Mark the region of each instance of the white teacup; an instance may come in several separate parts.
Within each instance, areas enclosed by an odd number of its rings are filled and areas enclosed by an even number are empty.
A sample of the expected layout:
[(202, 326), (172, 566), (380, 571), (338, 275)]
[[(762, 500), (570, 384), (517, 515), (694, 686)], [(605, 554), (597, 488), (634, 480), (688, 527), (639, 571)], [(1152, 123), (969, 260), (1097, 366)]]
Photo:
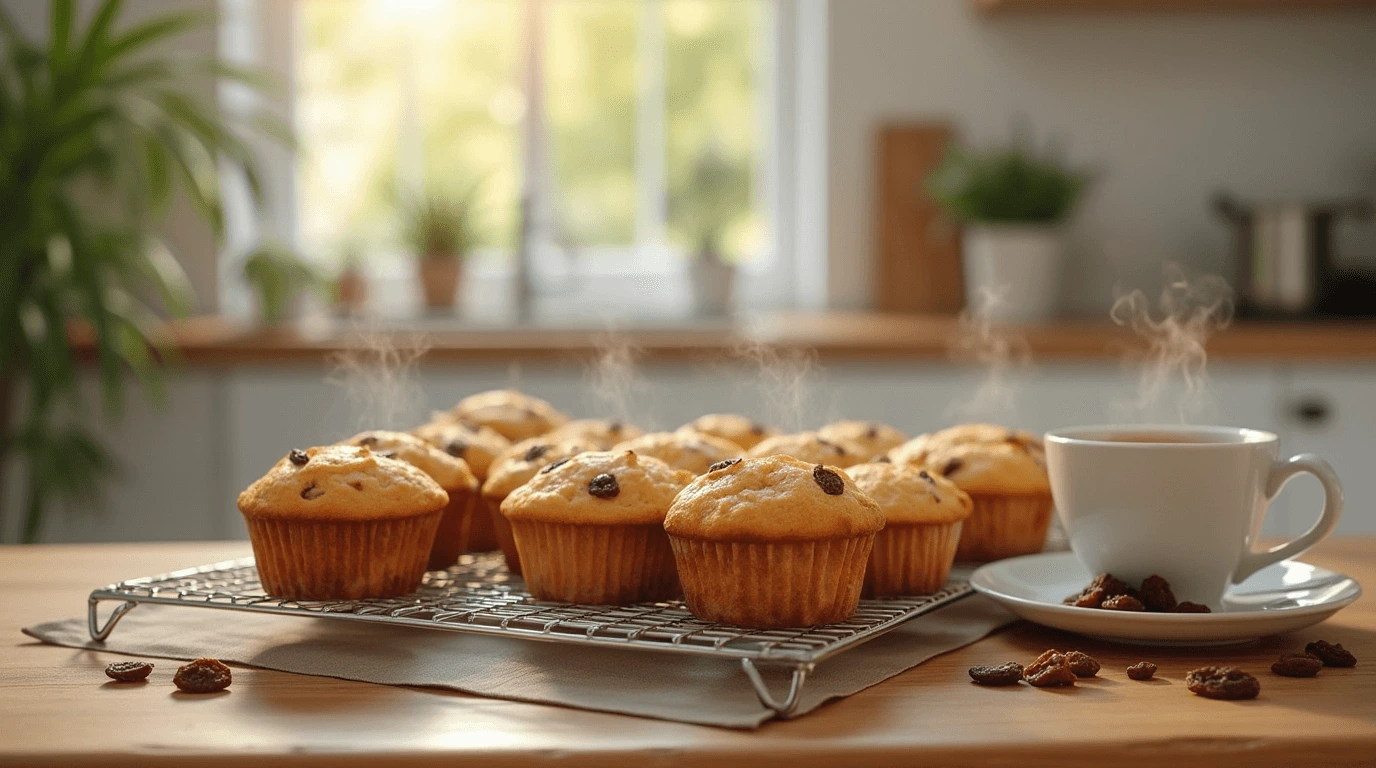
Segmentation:
[[(1303, 454), (1279, 461), (1277, 435), (1252, 429), (1211, 426), (1103, 426), (1062, 428), (1047, 433), (1045, 444), (1050, 482), (1058, 514), (1078, 559), (1093, 573), (1109, 573), (1134, 583), (1156, 573), (1169, 580), (1178, 599), (1207, 604), (1217, 609), (1227, 588), (1270, 564), (1299, 555), (1329, 535), (1338, 522), (1343, 504), (1341, 485), (1330, 464), (1313, 454)], [(1307, 532), (1284, 545), (1261, 551), (1255, 550), (1268, 504), (1292, 476), (1307, 472), (1318, 478), (1325, 492), (1325, 504), (1318, 521)]]

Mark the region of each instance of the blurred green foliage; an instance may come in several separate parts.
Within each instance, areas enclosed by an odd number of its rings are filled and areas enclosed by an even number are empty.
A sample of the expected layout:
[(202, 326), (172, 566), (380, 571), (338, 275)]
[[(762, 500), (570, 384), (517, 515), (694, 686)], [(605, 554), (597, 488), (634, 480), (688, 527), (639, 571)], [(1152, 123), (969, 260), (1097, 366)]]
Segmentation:
[(312, 265), (290, 248), (280, 243), (265, 243), (246, 257), (242, 271), (243, 277), (257, 297), (261, 322), (267, 326), (274, 326), (287, 319), (293, 301), (306, 290), (323, 287), (323, 280)]
[(927, 188), (936, 202), (955, 220), (973, 223), (1024, 223), (1055, 224), (1067, 218), (1090, 180), (1089, 173), (1069, 168), (1063, 153), (1053, 147), (1039, 151), (1034, 145), (1027, 126), (1018, 124), (1011, 145), (976, 149), (950, 147), (942, 164), (927, 180)]

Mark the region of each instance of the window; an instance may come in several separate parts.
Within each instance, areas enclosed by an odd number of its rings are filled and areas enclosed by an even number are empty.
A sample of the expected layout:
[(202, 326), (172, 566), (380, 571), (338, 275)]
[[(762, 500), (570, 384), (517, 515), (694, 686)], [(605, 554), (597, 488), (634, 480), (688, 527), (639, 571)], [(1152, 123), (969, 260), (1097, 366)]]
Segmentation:
[[(414, 313), (411, 259), (400, 237), (399, 202), (426, 188), (455, 193), (474, 188), (481, 238), (470, 260), (469, 315), (501, 317), (521, 243), (523, 196), (532, 207), (529, 256), (537, 303), (561, 312), (591, 305), (639, 314), (683, 315), (691, 308), (685, 263), (708, 242), (754, 281), (750, 302), (788, 303), (788, 280), (768, 279), (787, 266), (778, 231), (788, 225), (790, 199), (779, 172), (790, 126), (778, 117), (787, 98), (787, 57), (778, 37), (792, 0), (299, 0), (276, 12), (276, 22), (291, 24), (291, 51), (277, 63), (292, 79), (290, 107), (299, 136), (293, 182), (282, 187), (293, 209), (283, 234), (303, 253), (332, 270), (348, 250), (361, 255), (374, 284), (375, 310), (397, 317)], [(239, 7), (254, 0), (221, 0)]]

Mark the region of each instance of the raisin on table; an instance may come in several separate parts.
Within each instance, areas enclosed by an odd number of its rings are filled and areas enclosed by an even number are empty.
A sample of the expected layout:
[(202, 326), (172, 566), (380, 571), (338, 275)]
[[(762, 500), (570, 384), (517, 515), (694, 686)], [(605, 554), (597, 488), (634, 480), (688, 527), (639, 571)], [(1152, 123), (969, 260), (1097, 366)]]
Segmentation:
[(134, 661), (123, 661), (109, 664), (105, 670), (105, 674), (112, 679), (121, 682), (137, 682), (145, 680), (153, 669), (153, 664), (148, 662)]
[(995, 666), (978, 666), (970, 668), (968, 672), (974, 683), (986, 686), (1000, 686), (1015, 685), (1023, 679), (1024, 668), (1016, 662), (1009, 662), (1004, 664)]
[(230, 668), (218, 660), (209, 658), (200, 658), (178, 668), (172, 682), (184, 693), (214, 693), (225, 689), (232, 683), (232, 674)]
[(1340, 644), (1334, 644), (1321, 640), (1309, 643), (1305, 647), (1305, 652), (1320, 659), (1324, 666), (1335, 667), (1353, 667), (1358, 662), (1354, 655)]
[(1075, 684), (1076, 676), (1066, 656), (1053, 648), (1045, 652), (1024, 669), (1024, 678), (1032, 685), (1038, 687), (1049, 687), (1070, 686)]
[(1127, 675), (1131, 680), (1143, 681), (1152, 679), (1157, 671), (1157, 665), (1148, 661), (1142, 661), (1129, 666), (1126, 670)]
[(1188, 691), (1207, 698), (1225, 700), (1239, 700), (1256, 698), (1260, 691), (1259, 681), (1253, 676), (1237, 668), (1210, 666), (1190, 671), (1185, 678)]
[(1323, 668), (1323, 662), (1318, 658), (1305, 654), (1287, 654), (1271, 665), (1271, 671), (1279, 676), (1303, 678), (1314, 677)]
[(1100, 663), (1096, 660), (1088, 655), (1078, 651), (1071, 651), (1064, 654), (1069, 665), (1076, 676), (1080, 678), (1095, 677), (1101, 668)]

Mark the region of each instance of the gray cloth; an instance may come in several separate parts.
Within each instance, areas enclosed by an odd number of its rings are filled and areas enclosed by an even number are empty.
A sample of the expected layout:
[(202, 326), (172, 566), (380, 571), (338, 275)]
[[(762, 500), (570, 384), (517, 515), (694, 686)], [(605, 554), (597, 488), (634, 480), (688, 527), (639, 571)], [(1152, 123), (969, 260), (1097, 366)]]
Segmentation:
[[(124, 617), (104, 644), (90, 640), (84, 617), (50, 622), (23, 629), (24, 633), (50, 644), (144, 656), (185, 659), (209, 656), (248, 666), (382, 684), (441, 687), (478, 695), (732, 728), (756, 728), (776, 715), (760, 703), (739, 662), (627, 650), (595, 648), (376, 624), (143, 604)], [(868, 688), (938, 655), (970, 644), (1014, 620), (1013, 616), (983, 596), (972, 596), (917, 618), (869, 642), (821, 662), (806, 683), (797, 715), (805, 714), (827, 702)], [(782, 699), (789, 684), (789, 672), (761, 667), (777, 699)]]

